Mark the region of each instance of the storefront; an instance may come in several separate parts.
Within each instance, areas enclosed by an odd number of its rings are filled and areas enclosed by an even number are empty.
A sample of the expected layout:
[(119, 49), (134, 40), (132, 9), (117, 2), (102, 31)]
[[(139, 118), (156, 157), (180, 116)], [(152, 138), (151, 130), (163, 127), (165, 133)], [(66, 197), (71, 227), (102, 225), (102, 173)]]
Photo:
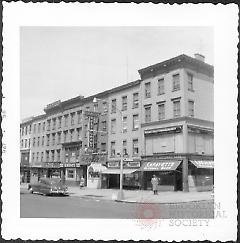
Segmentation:
[(80, 179), (83, 177), (85, 181), (84, 182), (84, 186), (86, 186), (87, 170), (87, 166), (86, 164), (74, 163), (62, 163), (61, 165), (60, 163), (61, 171), (61, 176), (62, 180), (67, 184), (65, 185), (74, 186), (79, 186), (80, 182)]
[(104, 186), (105, 179), (102, 180), (103, 176), (102, 175), (103, 172), (107, 170), (106, 166), (105, 166), (100, 163), (91, 163), (89, 167), (88, 165), (87, 176), (87, 187), (90, 188), (95, 188), (97, 189), (102, 188), (102, 181)]
[(21, 157), (20, 170), (21, 182), (25, 183), (29, 183), (30, 181), (30, 175), (29, 158), (29, 151), (23, 151), (25, 152), (21, 152)]
[(156, 175), (159, 180), (158, 190), (161, 191), (175, 191), (182, 190), (182, 167), (181, 160), (171, 161), (173, 160), (169, 161), (160, 161), (144, 162), (139, 170), (143, 172), (142, 179), (142, 189), (148, 190), (152, 190), (152, 186), (151, 181), (153, 175)]
[[(140, 167), (140, 161), (129, 161), (125, 160), (124, 162), (123, 160), (123, 188), (126, 189), (140, 189), (141, 185), (141, 173), (142, 172), (138, 171)], [(120, 172), (121, 174), (120, 167), (120, 161), (112, 161), (107, 163), (107, 170), (103, 171), (102, 174), (102, 188), (119, 188), (120, 186)]]
[(189, 174), (188, 178), (189, 184), (189, 191), (205, 191), (212, 190), (214, 183), (214, 161), (210, 160), (190, 160), (189, 163)]

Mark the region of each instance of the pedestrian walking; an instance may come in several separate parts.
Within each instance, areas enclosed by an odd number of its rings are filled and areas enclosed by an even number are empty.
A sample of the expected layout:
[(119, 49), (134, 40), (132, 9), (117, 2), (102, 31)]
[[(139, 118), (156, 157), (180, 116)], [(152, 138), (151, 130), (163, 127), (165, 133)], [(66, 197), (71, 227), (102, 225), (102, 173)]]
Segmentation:
[(158, 179), (155, 174), (154, 176), (153, 174), (152, 180), (151, 178), (152, 188), (155, 196), (156, 194), (157, 196), (157, 189), (158, 183)]

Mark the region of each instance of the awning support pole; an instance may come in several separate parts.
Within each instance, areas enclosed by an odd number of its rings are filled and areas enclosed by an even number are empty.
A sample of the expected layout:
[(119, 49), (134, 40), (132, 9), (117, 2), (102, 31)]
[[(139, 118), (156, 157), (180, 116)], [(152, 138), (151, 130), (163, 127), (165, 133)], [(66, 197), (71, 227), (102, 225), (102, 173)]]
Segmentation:
[[(184, 156), (183, 160), (182, 169), (183, 174), (182, 175), (183, 187), (183, 191), (185, 192), (189, 192), (188, 177), (188, 158)], [(184, 153), (187, 154), (188, 152), (188, 128), (186, 123), (184, 123), (183, 126), (183, 137)]]

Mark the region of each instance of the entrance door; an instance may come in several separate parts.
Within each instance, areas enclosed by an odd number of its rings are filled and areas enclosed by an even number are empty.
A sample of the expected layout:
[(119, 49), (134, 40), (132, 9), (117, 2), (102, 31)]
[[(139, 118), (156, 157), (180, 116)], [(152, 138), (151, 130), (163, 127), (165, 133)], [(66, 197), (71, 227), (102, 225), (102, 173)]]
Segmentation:
[(182, 173), (181, 173), (177, 171), (173, 172), (175, 173), (175, 191), (182, 191), (183, 190), (182, 183)]
[(116, 174), (109, 174), (109, 188), (119, 188), (120, 184), (119, 181), (120, 183), (120, 175)]

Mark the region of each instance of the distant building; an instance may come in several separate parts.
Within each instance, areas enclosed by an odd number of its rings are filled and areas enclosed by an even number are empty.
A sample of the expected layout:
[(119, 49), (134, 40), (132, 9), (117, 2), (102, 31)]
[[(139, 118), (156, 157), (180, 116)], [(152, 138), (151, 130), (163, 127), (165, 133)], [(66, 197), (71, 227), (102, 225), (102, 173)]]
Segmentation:
[[(150, 179), (155, 173), (160, 179), (159, 190), (210, 190), (213, 184), (213, 140), (214, 136), (213, 107), (213, 77), (214, 67), (204, 62), (203, 55), (196, 54), (194, 58), (185, 55), (181, 55), (160, 63), (139, 70), (140, 79), (100, 93), (89, 97), (78, 96), (69, 100), (53, 102), (45, 107), (45, 114), (33, 118), (28, 122), (21, 123), (21, 156), (29, 162), (31, 173), (37, 176), (59, 176), (69, 184), (79, 185), (82, 176), (86, 186), (97, 188), (119, 188), (120, 163), (123, 159), (123, 186), (131, 188), (151, 189)], [(25, 173), (23, 167), (24, 159), (21, 159), (21, 173)], [(31, 123), (31, 133), (27, 134), (25, 129), (29, 129)], [(26, 139), (29, 146), (25, 147)]]

